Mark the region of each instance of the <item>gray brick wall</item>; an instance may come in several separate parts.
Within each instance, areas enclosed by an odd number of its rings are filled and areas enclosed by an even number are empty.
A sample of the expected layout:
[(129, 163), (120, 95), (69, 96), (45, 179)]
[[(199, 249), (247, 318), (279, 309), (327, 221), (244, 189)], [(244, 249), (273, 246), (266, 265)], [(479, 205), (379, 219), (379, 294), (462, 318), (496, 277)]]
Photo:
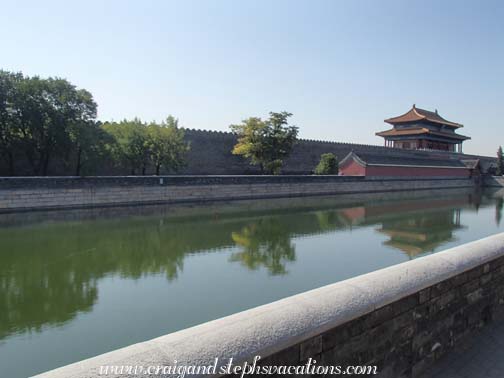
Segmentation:
[[(231, 151), (236, 142), (236, 136), (228, 132), (186, 129), (185, 137), (192, 147), (186, 157), (187, 166), (178, 173), (196, 175), (231, 175), (254, 174), (259, 173), (258, 167), (252, 166), (242, 157), (233, 155)], [(287, 159), (282, 171), (287, 174), (304, 174), (311, 173), (320, 160), (321, 154), (331, 152), (335, 154), (339, 159), (343, 159), (350, 151), (411, 157), (412, 155), (422, 157), (429, 156), (449, 159), (463, 157), (469, 159), (479, 158), (485, 168), (491, 162), (495, 162), (495, 158), (470, 155), (465, 155), (441, 151), (410, 151), (380, 146), (303, 139), (295, 146), (292, 155)], [(92, 174), (99, 175), (123, 175), (131, 173), (128, 169), (116, 167), (110, 161), (106, 161), (98, 167)], [(72, 175), (76, 168), (55, 159), (49, 166), (49, 175)], [(32, 174), (25, 156), (20, 153), (16, 158), (16, 171), (18, 176), (28, 175)], [(5, 161), (0, 160), (0, 177), (9, 174)], [(147, 170), (147, 174), (154, 174), (154, 169), (150, 166)], [(165, 171), (161, 174), (170, 173)]]
[(418, 377), (431, 364), (487, 323), (493, 320), (504, 320), (504, 256), (495, 260), (441, 282), (344, 324), (262, 359), (261, 364), (266, 366), (277, 365), (303, 365), (311, 358), (317, 361), (317, 365), (340, 365), (344, 367), (354, 365), (377, 365), (380, 378)]
[[(226, 132), (186, 129), (186, 139), (191, 143), (191, 150), (187, 157), (187, 167), (180, 173), (193, 174), (251, 174), (259, 172), (258, 168), (251, 165), (241, 157), (232, 155), (231, 151), (236, 142), (236, 135)], [(283, 172), (287, 174), (304, 174), (311, 173), (320, 160), (320, 156), (324, 153), (334, 153), (339, 159), (343, 159), (350, 151), (377, 154), (383, 154), (408, 157), (415, 156), (423, 157), (428, 156), (446, 159), (463, 157), (468, 159), (479, 158), (485, 168), (495, 158), (438, 151), (411, 151), (394, 148), (387, 148), (382, 146), (301, 139), (294, 148), (293, 152), (284, 165)]]

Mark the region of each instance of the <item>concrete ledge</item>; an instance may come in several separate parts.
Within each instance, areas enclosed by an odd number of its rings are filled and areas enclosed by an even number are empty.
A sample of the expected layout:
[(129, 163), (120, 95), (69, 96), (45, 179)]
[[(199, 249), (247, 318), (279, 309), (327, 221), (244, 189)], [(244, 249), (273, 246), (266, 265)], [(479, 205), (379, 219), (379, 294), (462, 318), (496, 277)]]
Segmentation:
[[(262, 357), (275, 356), (274, 361), (286, 363), (290, 358), (279, 359), (279, 353), (289, 353), (295, 362), (301, 363), (308, 356), (318, 357), (327, 363), (338, 363), (334, 350), (334, 342), (326, 341), (336, 332), (340, 337), (337, 352), (353, 348), (349, 356), (359, 356), (360, 363), (370, 362), (381, 363), (382, 376), (414, 376), (432, 359), (448, 349), (455, 339), (453, 333), (446, 336), (445, 331), (451, 327), (461, 334), (466, 334), (473, 323), (481, 324), (480, 318), (474, 323), (475, 314), (485, 317), (487, 312), (496, 312), (504, 302), (504, 257), (504, 233), (502, 233), (438, 253), (313, 290), (223, 318), (95, 357), (39, 375), (48, 378), (81, 378), (98, 377), (101, 365), (172, 365), (175, 359), (179, 365), (209, 365), (217, 358), (224, 363), (232, 356), (236, 363), (252, 360), (257, 354)], [(348, 328), (363, 331), (364, 340), (358, 346), (350, 337), (359, 337), (359, 331), (348, 332)], [(383, 341), (394, 348), (392, 354), (375, 346)], [(303, 346), (308, 342), (318, 345), (310, 355)], [(397, 356), (398, 361), (389, 359), (388, 365), (382, 354)], [(460, 328), (456, 320), (459, 312), (464, 320)], [(409, 356), (406, 364), (398, 351)], [(380, 339), (375, 338), (378, 331), (382, 333)], [(451, 337), (451, 342), (445, 342), (445, 337)], [(113, 374), (108, 377), (126, 377)], [(346, 339), (353, 341), (348, 347)], [(425, 323), (426, 328), (417, 328)]]

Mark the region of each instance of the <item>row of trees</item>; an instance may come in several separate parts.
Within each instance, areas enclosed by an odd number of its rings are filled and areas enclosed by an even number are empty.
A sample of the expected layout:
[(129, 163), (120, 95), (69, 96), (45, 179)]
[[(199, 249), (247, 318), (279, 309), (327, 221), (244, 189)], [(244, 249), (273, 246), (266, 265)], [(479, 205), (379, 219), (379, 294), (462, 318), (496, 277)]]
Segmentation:
[(171, 116), (161, 123), (144, 123), (137, 119), (128, 121), (100, 123), (97, 119), (97, 105), (89, 91), (77, 88), (65, 79), (53, 78), (44, 79), (0, 70), (0, 158), (6, 163), (10, 175), (15, 175), (15, 160), (24, 155), (30, 167), (33, 175), (47, 175), (50, 164), (56, 161), (64, 166), (64, 171), (78, 175), (92, 173), (99, 164), (112, 160), (113, 164), (128, 170), (133, 174), (140, 172), (145, 174), (148, 166), (153, 166), (157, 175), (162, 169), (177, 171), (184, 163), (184, 155), (190, 147), (184, 140), (184, 133), (178, 126), (178, 120)]
[(93, 155), (87, 140), (100, 138), (100, 131), (96, 121), (97, 106), (89, 92), (82, 89), (78, 89), (66, 80), (57, 78), (42, 79), (38, 77), (26, 77), (19, 73), (0, 71), (0, 155), (6, 162), (9, 168), (10, 174), (14, 175), (14, 160), (17, 152), (22, 151), (26, 157), (35, 175), (46, 175), (50, 161), (57, 156), (63, 157), (65, 162), (69, 163), (71, 155), (75, 155), (73, 160), (78, 163), (77, 172), (87, 157)]
[[(184, 131), (179, 128), (178, 120), (171, 116), (161, 123), (146, 123), (138, 119), (102, 123), (97, 120), (97, 105), (90, 92), (77, 88), (65, 79), (32, 77), (17, 73), (0, 70), (0, 157), (7, 166), (11, 176), (16, 174), (16, 160), (24, 155), (33, 175), (47, 175), (51, 162), (63, 165), (62, 171), (78, 175), (94, 173), (95, 168), (106, 162), (114, 165), (133, 174), (146, 174), (150, 166), (157, 175), (163, 172), (175, 172), (183, 166), (189, 146), (184, 140)], [(279, 174), (285, 159), (288, 157), (297, 141), (298, 127), (289, 124), (290, 112), (270, 112), (268, 119), (252, 117), (229, 127), (239, 138), (231, 153), (247, 158), (252, 165), (259, 165), (262, 173)], [(337, 161), (333, 154), (325, 154), (316, 170), (316, 174), (337, 174)]]
[(125, 120), (121, 122), (107, 122), (103, 124), (103, 130), (114, 138), (114, 142), (108, 146), (108, 150), (114, 160), (123, 167), (127, 167), (132, 175), (139, 174), (145, 175), (148, 166), (153, 166), (155, 170), (155, 174), (159, 176), (161, 168), (171, 171), (178, 171), (185, 163), (185, 155), (189, 148), (189, 144), (184, 141), (184, 131), (178, 127), (178, 120), (170, 115), (166, 120), (159, 124), (154, 122), (147, 124), (136, 118), (131, 121)]

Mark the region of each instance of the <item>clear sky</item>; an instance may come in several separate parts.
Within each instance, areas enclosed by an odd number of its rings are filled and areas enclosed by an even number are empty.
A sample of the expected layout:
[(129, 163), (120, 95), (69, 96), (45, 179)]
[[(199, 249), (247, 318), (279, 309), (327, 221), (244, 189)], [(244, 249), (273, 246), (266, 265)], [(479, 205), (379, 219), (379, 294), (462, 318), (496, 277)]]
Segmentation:
[(504, 1), (405, 1), (239, 0), (120, 1), (98, 0), (74, 1), (2, 1), (0, 10), (0, 68), (32, 75), (65, 77), (76, 85), (92, 92), (99, 106), (99, 119), (116, 120), (137, 116), (147, 121), (163, 119), (168, 113), (178, 117), (182, 126), (192, 128), (227, 130), (229, 125), (250, 116), (267, 116), (269, 111), (289, 111), (294, 113), (292, 122), (300, 127), (300, 137), (377, 144), (383, 143), (374, 133), (386, 129), (383, 119), (405, 113), (414, 102), (419, 107), (438, 110), (445, 118), (466, 125), (460, 132), (473, 138), (465, 144), (465, 152), (493, 155), (499, 144), (504, 144)]

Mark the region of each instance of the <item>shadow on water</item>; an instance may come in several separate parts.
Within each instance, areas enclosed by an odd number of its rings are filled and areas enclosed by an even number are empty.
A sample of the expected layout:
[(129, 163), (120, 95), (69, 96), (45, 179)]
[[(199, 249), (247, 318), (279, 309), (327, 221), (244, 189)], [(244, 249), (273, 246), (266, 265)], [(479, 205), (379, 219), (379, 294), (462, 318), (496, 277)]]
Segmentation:
[(464, 190), (449, 191), (425, 191), (412, 193), (378, 194), (236, 202), (227, 204), (210, 204), (195, 206), (162, 206), (135, 208), (97, 209), (0, 215), (0, 340), (12, 334), (39, 331), (45, 326), (59, 326), (73, 319), (78, 313), (91, 311), (98, 297), (98, 281), (108, 275), (136, 279), (161, 273), (169, 281), (176, 280), (183, 270), (185, 258), (190, 255), (226, 250), (230, 251), (229, 261), (251, 270), (265, 269), (270, 275), (288, 275), (288, 266), (296, 261), (295, 238), (330, 233), (371, 226), (386, 237), (385, 245), (403, 252), (412, 258), (434, 250), (454, 238), (453, 232), (464, 227), (460, 220), (461, 209), (476, 211), (481, 207), (495, 206), (495, 220), (498, 225), (502, 220), (503, 200), (502, 193), (488, 192), (481, 194)]

